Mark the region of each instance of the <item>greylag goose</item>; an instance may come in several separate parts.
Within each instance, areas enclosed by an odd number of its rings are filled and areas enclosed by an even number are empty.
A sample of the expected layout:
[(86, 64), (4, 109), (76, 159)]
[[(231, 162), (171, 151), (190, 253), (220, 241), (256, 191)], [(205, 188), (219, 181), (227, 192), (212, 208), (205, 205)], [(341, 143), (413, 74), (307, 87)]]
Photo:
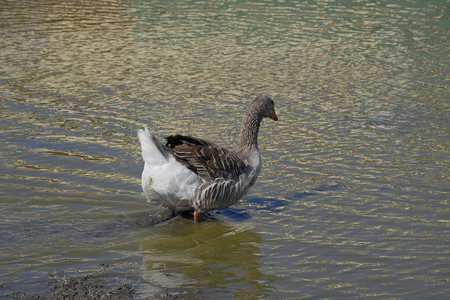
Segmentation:
[(167, 136), (165, 145), (159, 143), (147, 128), (138, 130), (138, 135), (142, 150), (142, 156), (145, 163), (142, 175), (142, 188), (148, 201), (155, 200), (176, 211), (194, 210), (194, 221), (200, 221), (201, 212), (229, 207), (242, 198), (256, 181), (261, 169), (261, 163), (257, 140), (260, 124), (263, 118), (268, 117), (276, 121), (278, 120), (274, 106), (274, 102), (269, 96), (261, 95), (254, 98), (248, 106), (244, 115), (240, 133), (240, 143), (236, 151), (231, 151), (202, 139), (180, 135)]

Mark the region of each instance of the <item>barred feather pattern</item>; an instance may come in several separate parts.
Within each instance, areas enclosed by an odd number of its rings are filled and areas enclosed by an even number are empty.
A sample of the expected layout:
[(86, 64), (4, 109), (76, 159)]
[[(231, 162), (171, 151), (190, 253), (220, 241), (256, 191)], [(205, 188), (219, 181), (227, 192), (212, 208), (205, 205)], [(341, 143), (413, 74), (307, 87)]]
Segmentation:
[(240, 143), (236, 151), (231, 151), (202, 139), (189, 136), (173, 135), (166, 138), (167, 142), (163, 145), (158, 143), (156, 139), (147, 129), (139, 131), (139, 138), (141, 142), (142, 154), (145, 163), (142, 175), (142, 186), (148, 200), (154, 199), (175, 210), (185, 210), (192, 207), (199, 212), (216, 209), (225, 208), (234, 204), (244, 196), (251, 186), (255, 183), (261, 169), (261, 161), (258, 146), (258, 135), (260, 124), (263, 118), (269, 117), (277, 122), (273, 99), (267, 96), (261, 95), (253, 99), (247, 108), (241, 127)]
[[(199, 212), (209, 210), (225, 208), (234, 204), (244, 196), (255, 181), (259, 170), (255, 169), (245, 161), (240, 158), (236, 153), (201, 139), (188, 136), (176, 135), (167, 137), (166, 149), (176, 158), (176, 160), (198, 175), (203, 182), (196, 190), (190, 200), (190, 204)], [(258, 154), (259, 158), (259, 151), (255, 150)]]
[(242, 173), (237, 180), (227, 180), (221, 177), (211, 182), (204, 182), (195, 192), (190, 201), (195, 210), (200, 212), (209, 210), (225, 208), (234, 204), (242, 198), (243, 198), (256, 179), (256, 169), (254, 169), (250, 166), (248, 166), (249, 171)]
[(225, 180), (231, 180), (238, 181), (239, 176), (243, 171), (246, 165), (237, 154), (224, 148), (220, 147), (202, 139), (179, 135), (175, 135), (167, 137), (166, 148), (177, 160), (204, 180), (207, 181), (215, 180), (217, 178), (222, 178)]

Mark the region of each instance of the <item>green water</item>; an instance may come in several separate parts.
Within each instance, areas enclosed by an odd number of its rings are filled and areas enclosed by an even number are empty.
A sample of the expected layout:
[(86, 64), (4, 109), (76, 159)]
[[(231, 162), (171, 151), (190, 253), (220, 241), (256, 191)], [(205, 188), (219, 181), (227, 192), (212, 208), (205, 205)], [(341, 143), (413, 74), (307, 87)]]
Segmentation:
[[(150, 298), (163, 292), (185, 299), (280, 299), (357, 297), (443, 299), (450, 293), (449, 140), (449, 10), (447, 1), (228, 1), (224, 2), (172, 1), (39, 1), (5, 1), (0, 4), (0, 295), (6, 296), (21, 291), (34, 295), (49, 294), (48, 275), (54, 273), (89, 273), (103, 267), (107, 282), (133, 284), (140, 298)], [(151, 217), (165, 211), (155, 203), (146, 203), (139, 184), (143, 164), (135, 131), (146, 125), (160, 137), (176, 133), (198, 136), (232, 149), (237, 146), (241, 117), (248, 101), (261, 92), (275, 98), (279, 122), (263, 121), (259, 142), (264, 166), (257, 183), (243, 200), (233, 207), (211, 213), (210, 220), (197, 224), (180, 216), (154, 225)]]

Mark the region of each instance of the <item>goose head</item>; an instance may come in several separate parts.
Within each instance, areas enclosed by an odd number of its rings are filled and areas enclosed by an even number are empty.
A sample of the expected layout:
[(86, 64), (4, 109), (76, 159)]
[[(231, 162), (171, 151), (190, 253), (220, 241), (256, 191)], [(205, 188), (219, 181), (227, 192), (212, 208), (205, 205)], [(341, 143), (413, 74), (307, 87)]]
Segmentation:
[(268, 117), (275, 121), (279, 120), (278, 119), (275, 109), (275, 106), (274, 101), (271, 97), (264, 95), (259, 95), (253, 99), (250, 105), (249, 110), (254, 110), (264, 118)]

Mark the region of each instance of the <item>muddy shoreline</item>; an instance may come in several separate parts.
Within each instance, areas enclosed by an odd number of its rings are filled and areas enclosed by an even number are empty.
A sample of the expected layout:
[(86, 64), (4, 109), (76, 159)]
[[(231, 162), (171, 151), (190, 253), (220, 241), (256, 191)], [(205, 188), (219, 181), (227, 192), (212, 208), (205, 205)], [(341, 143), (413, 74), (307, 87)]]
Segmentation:
[(32, 294), (22, 291), (7, 293), (3, 295), (8, 299), (29, 300), (59, 300), (63, 299), (78, 300), (95, 300), (99, 299), (116, 300), (139, 299), (178, 299), (191, 293), (187, 291), (175, 291), (163, 290), (151, 295), (141, 295), (135, 287), (136, 283), (127, 282), (125, 278), (122, 281), (118, 280), (115, 282), (107, 282), (103, 278), (103, 271), (98, 271), (85, 275), (79, 275), (75, 270), (75, 275), (68, 275), (68, 273), (55, 273), (49, 274), (47, 291), (37, 294)]

